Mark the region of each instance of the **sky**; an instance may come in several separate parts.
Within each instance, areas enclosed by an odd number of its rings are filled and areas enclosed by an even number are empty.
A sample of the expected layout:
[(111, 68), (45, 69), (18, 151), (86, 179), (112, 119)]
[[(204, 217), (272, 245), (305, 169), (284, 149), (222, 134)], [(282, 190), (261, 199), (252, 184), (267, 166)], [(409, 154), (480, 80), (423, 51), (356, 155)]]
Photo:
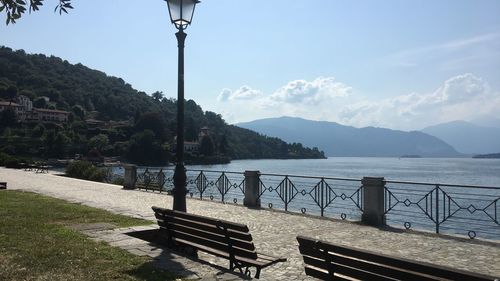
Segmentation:
[[(196, 8), (192, 25), (188, 27), (185, 54), (185, 97), (196, 101), (203, 109), (220, 113), (229, 124), (270, 117), (291, 116), (314, 120), (331, 121), (358, 127), (372, 126), (406, 130), (417, 130), (435, 124), (456, 120), (471, 120), (500, 117), (500, 0), (430, 0), (412, 1), (390, 0), (378, 1), (342, 0), (203, 0)], [(122, 78), (136, 89), (150, 94), (161, 90), (166, 97), (177, 98), (177, 54), (176, 29), (170, 22), (166, 3), (161, 0), (72, 0), (73, 10), (63, 16), (53, 13), (57, 0), (45, 0), (41, 11), (25, 16), (14, 25), (0, 24), (0, 45), (33, 53), (52, 55)], [(6, 16), (1, 14), (0, 23)]]

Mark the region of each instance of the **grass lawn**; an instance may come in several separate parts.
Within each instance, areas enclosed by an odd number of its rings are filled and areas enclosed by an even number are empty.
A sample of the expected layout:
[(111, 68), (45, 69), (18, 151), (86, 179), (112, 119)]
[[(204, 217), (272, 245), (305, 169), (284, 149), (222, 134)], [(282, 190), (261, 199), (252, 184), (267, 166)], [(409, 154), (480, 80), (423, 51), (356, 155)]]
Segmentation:
[(122, 249), (110, 246), (103, 242), (96, 242), (89, 239), (84, 235), (65, 227), (65, 225), (102, 222), (109, 223), (122, 227), (150, 224), (153, 222), (113, 214), (109, 212), (31, 193), (26, 193), (14, 191), (0, 191), (0, 280), (153, 280), (175, 280), (173, 275), (163, 271), (155, 269), (150, 263), (150, 259), (133, 255)]

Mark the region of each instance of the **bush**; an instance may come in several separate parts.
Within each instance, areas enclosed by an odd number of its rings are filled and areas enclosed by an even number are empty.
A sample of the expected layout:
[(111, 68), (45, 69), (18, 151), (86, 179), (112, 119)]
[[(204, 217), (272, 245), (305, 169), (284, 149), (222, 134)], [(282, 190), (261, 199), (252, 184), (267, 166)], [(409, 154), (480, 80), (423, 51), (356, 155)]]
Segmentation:
[(114, 178), (111, 182), (113, 184), (123, 186), (124, 184), (124, 178), (122, 177), (118, 177)]
[(12, 159), (13, 158), (9, 155), (5, 153), (1, 152), (0, 153), (0, 166), (5, 166), (5, 162)]
[(25, 162), (25, 160), (20, 158), (17, 158), (8, 154), (4, 153), (0, 153), (0, 164), (1, 166), (5, 166), (7, 168), (19, 169), (24, 168), (23, 165), (20, 164), (23, 162)]
[(87, 180), (95, 181), (100, 182), (104, 182), (107, 177), (108, 173), (107, 168), (99, 168), (95, 166), (91, 163), (87, 161), (75, 161), (71, 163), (66, 167), (66, 175), (70, 177)]
[(18, 159), (14, 158), (13, 158), (6, 160), (5, 163), (4, 162), (6, 168), (19, 169), (23, 168), (20, 163)]

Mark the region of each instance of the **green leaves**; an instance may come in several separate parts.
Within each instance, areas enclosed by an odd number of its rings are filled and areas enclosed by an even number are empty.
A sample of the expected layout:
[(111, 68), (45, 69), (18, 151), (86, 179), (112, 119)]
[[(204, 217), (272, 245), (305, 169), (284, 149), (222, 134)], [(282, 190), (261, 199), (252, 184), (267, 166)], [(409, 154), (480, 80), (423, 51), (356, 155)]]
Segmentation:
[[(28, 3), (24, 0), (0, 0), (0, 13), (5, 13), (6, 17), (6, 25), (15, 24), (16, 20), (20, 19), (25, 12), (29, 8), (30, 13), (38, 10), (43, 4), (43, 0), (29, 0), (29, 7), (28, 7)], [(68, 13), (68, 9), (73, 9), (71, 4), (71, 0), (59, 0), (59, 4), (55, 7), (54, 12), (59, 11), (59, 14), (66, 13)]]
[(59, 4), (55, 7), (54, 12), (59, 11), (60, 16), (63, 13), (61, 12), (68, 13), (67, 10), (68, 9), (73, 9), (70, 2), (72, 0), (60, 0), (60, 4)]
[(39, 9), (39, 7), (43, 5), (42, 0), (30, 0), (30, 14), (33, 11), (38, 11)]

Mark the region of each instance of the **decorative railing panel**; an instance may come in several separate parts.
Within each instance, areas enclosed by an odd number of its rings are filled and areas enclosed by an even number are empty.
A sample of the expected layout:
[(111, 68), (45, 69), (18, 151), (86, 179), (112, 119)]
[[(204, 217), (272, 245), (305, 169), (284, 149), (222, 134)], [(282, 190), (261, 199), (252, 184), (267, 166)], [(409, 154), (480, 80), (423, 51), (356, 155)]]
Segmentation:
[(242, 204), (244, 196), (244, 186), (245, 182), (243, 173), (216, 171), (188, 170), (187, 175), (188, 177), (187, 182), (188, 196), (201, 199), (220, 201), (226, 203)]
[(262, 174), (260, 178), (260, 197), (262, 206), (265, 207), (299, 213), (354, 220), (359, 220), (362, 209), (362, 190), (360, 180), (339, 178), (330, 178), (299, 176), (268, 174)]
[(468, 186), (441, 184), (432, 184), (408, 182), (386, 181), (385, 194), (385, 212), (388, 225), (402, 226), (408, 229), (423, 229), (432, 230), (438, 233), (460, 234), (473, 238), (477, 236), (496, 239), (500, 239), (499, 205), (500, 195), (500, 188), (490, 187)]
[(166, 191), (165, 187), (172, 182), (172, 178), (167, 175), (163, 169), (147, 168), (144, 170), (137, 173), (136, 187), (140, 189), (150, 190), (157, 191), (161, 192)]
[[(479, 237), (493, 239), (500, 239), (500, 187), (473, 186), (396, 181), (385, 181), (384, 194), (384, 211), (388, 225), (401, 228), (427, 230), (439, 233), (460, 234), (472, 238)], [(259, 190), (261, 207), (282, 210), (289, 212), (359, 221), (363, 212), (364, 188), (360, 179), (336, 178), (270, 174), (261, 174), (259, 180)], [(204, 200), (211, 200), (226, 203), (243, 204), (245, 189), (245, 174), (240, 172), (195, 170), (187, 170), (187, 181), (188, 197)], [(173, 190), (173, 170), (148, 168), (137, 173), (137, 188), (166, 192)]]

